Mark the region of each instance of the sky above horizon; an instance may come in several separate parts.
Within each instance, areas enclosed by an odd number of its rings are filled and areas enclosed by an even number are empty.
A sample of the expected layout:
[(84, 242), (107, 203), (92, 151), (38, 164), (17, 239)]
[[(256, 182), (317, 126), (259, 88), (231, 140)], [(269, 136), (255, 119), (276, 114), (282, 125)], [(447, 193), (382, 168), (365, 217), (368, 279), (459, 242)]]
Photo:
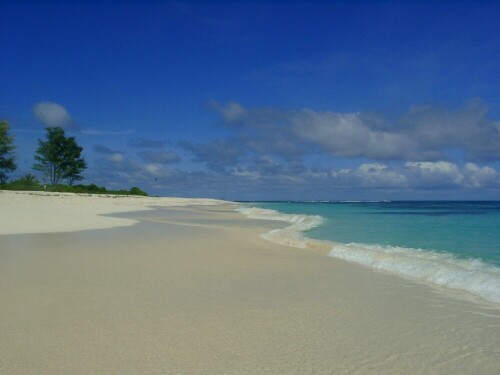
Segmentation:
[(199, 196), (241, 200), (377, 200), (426, 199), (500, 199), (500, 2), (491, 1), (416, 2), (402, 1), (190, 1), (5, 1), (0, 2), (0, 52), (0, 119), (7, 119), (15, 139), (18, 170), (10, 176), (16, 178), (31, 172), (38, 138), (44, 138), (46, 126), (61, 126), (83, 146), (88, 168), (83, 182), (114, 188), (138, 186), (154, 195)]

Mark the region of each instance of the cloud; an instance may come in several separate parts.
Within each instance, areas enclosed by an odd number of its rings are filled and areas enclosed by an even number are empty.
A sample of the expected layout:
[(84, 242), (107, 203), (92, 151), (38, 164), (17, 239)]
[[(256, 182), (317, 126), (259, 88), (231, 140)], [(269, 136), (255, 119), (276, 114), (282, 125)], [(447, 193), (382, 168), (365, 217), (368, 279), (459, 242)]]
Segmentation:
[(273, 154), (289, 160), (297, 160), (305, 155), (318, 152), (341, 157), (367, 158), (376, 161), (394, 160), (429, 161), (445, 160), (459, 154), (469, 161), (500, 160), (500, 132), (498, 123), (487, 119), (488, 107), (478, 99), (467, 102), (463, 108), (453, 109), (430, 105), (412, 107), (406, 114), (393, 121), (388, 121), (381, 116), (365, 113), (344, 113), (329, 111), (317, 111), (307, 108), (292, 110), (287, 110), (276, 108), (246, 108), (235, 102), (229, 102), (226, 106), (213, 101), (212, 109), (218, 113), (233, 133), (233, 137), (241, 146), (258, 154)]
[(409, 190), (426, 190), (459, 189), (472, 191), (477, 189), (490, 188), (496, 189), (500, 188), (500, 174), (494, 168), (486, 166), (481, 167), (473, 163), (466, 163), (461, 169), (457, 164), (445, 161), (435, 162), (407, 162), (402, 165), (390, 167), (382, 163), (364, 163), (353, 169), (342, 169), (330, 171), (331, 181), (334, 186), (348, 188), (373, 188)]
[(266, 174), (278, 174), (283, 173), (283, 166), (276, 161), (272, 158), (268, 156), (260, 156), (256, 158), (255, 158), (253, 166), (255, 169), (261, 173)]
[(89, 174), (88, 178), (97, 183), (110, 187), (122, 188), (129, 186), (140, 186), (146, 188), (151, 186), (154, 182), (160, 178), (167, 178), (173, 173), (172, 170), (165, 168), (161, 165), (153, 163), (143, 163), (128, 159), (122, 154), (117, 153), (115, 154), (110, 154), (105, 157), (98, 160), (92, 169), (89, 168)]
[(411, 180), (414, 187), (427, 188), (447, 188), (461, 185), (464, 181), (464, 176), (461, 172), (456, 164), (444, 161), (440, 161), (436, 162), (409, 162), (405, 163), (406, 173)]
[(87, 129), (83, 129), (81, 132), (82, 134), (87, 135), (107, 136), (110, 135), (127, 135), (132, 133), (133, 132), (131, 129), (120, 131), (109, 131), (101, 130)]
[[(211, 196), (238, 199), (339, 199), (346, 196), (350, 199), (377, 199), (374, 193), (387, 199), (454, 198), (475, 198), (479, 192), (489, 194), (488, 198), (497, 197), (500, 190), (500, 180), (497, 163), (484, 164), (489, 160), (498, 160), (498, 151), (500, 147), (498, 123), (488, 119), (486, 107), (480, 101), (472, 101), (461, 108), (455, 109), (432, 106), (413, 107), (398, 119), (389, 121), (380, 115), (365, 113), (343, 113), (331, 111), (317, 111), (312, 109), (246, 108), (234, 101), (223, 105), (212, 101), (211, 108), (218, 113), (227, 133), (227, 138), (213, 139), (204, 143), (181, 142), (175, 145), (181, 147), (191, 163), (174, 165), (180, 159), (177, 153), (158, 149), (164, 147), (167, 142), (150, 139), (132, 139), (128, 145), (139, 148), (136, 160), (102, 145), (95, 145), (93, 150), (103, 156), (96, 167), (99, 171), (97, 178), (115, 182), (122, 181), (122, 185), (138, 185), (147, 189), (155, 189), (161, 194)], [(223, 185), (224, 197), (220, 194)]]
[(418, 189), (420, 188), (427, 189), (459, 188), (476, 190), (477, 189), (490, 188), (496, 189), (500, 188), (500, 175), (496, 169), (488, 166), (481, 167), (474, 163), (467, 163), (461, 168), (454, 163), (442, 161), (436, 162), (408, 162), (404, 164), (403, 172), (407, 177), (412, 187)]
[(177, 154), (173, 152), (163, 151), (142, 151), (137, 154), (144, 160), (148, 162), (162, 164), (166, 164), (179, 162), (181, 159)]
[(209, 105), (213, 110), (220, 114), (225, 121), (232, 123), (237, 122), (243, 119), (246, 115), (246, 111), (240, 104), (233, 101), (228, 102), (225, 106), (215, 100), (211, 100)]
[(124, 155), (121, 153), (112, 153), (107, 156), (108, 161), (109, 160), (115, 162), (123, 162), (124, 160)]
[(361, 187), (366, 188), (407, 188), (408, 184), (407, 177), (398, 171), (396, 170), (391, 170), (387, 165), (380, 163), (364, 163), (354, 169), (348, 169), (332, 170), (330, 174), (333, 180), (334, 184), (344, 187), (352, 187), (357, 188)]
[(100, 145), (98, 144), (93, 146), (93, 151), (94, 151), (100, 154), (108, 154), (119, 153), (119, 151), (116, 151), (111, 149), (106, 146)]
[(388, 165), (377, 163), (367, 163), (359, 166), (354, 173), (364, 187), (381, 187), (385, 188), (392, 187), (407, 187), (407, 178), (402, 174), (394, 170), (389, 169)]
[(480, 99), (474, 99), (467, 102), (463, 108), (452, 110), (442, 107), (432, 105), (414, 106), (409, 111), (400, 121), (401, 133), (413, 138), (424, 151), (426, 149), (440, 151), (450, 148), (461, 149), (468, 160), (498, 160), (500, 156), (500, 130), (495, 122), (487, 119), (488, 108)]
[(473, 188), (492, 187), (500, 187), (500, 174), (494, 169), (488, 166), (480, 167), (473, 163), (466, 163), (463, 169), (463, 173), (465, 177), (466, 181), (466, 185)]
[(350, 113), (318, 112), (308, 109), (303, 109), (290, 118), (291, 126), (299, 137), (310, 141), (314, 144), (320, 145), (324, 150), (336, 156), (351, 157), (364, 157), (378, 160), (407, 158), (436, 157), (437, 155), (430, 156), (420, 154), (419, 146), (410, 137), (388, 130), (372, 129), (360, 113)]
[[(229, 102), (225, 107), (215, 101), (211, 108), (216, 111), (235, 134), (234, 138), (234, 142), (240, 145), (240, 147), (251, 151), (258, 154), (273, 154), (289, 160), (298, 158), (307, 151), (305, 143), (294, 132), (290, 124), (290, 113), (277, 108), (262, 108), (246, 109), (237, 103)], [(309, 147), (309, 151), (313, 148), (314, 147)]]
[(241, 159), (246, 151), (236, 143), (226, 140), (215, 140), (205, 144), (195, 144), (187, 142), (181, 142), (180, 146), (189, 151), (194, 155), (193, 161), (205, 163), (209, 169), (217, 171), (222, 171), (229, 166), (235, 166)]
[(480, 192), (489, 191), (489, 197), (498, 195), (500, 188), (500, 175), (495, 168), (467, 162), (463, 167), (447, 161), (392, 163), (362, 163), (355, 167), (330, 169), (325, 167), (312, 168), (300, 163), (281, 160), (267, 156), (252, 158), (223, 169), (211, 169), (194, 171), (170, 167), (168, 165), (145, 160), (139, 161), (130, 159), (123, 155), (111, 153), (96, 162), (95, 166), (89, 169), (89, 179), (105, 186), (123, 187), (138, 186), (150, 192), (156, 191), (163, 195), (168, 194), (183, 196), (205, 196), (236, 199), (333, 199), (392, 199), (396, 196), (401, 199), (429, 197), (428, 192), (435, 198), (437, 193), (444, 198), (452, 196), (451, 191), (457, 197), (474, 197)]
[(43, 124), (48, 127), (58, 127), (67, 128), (72, 125), (72, 120), (66, 108), (59, 104), (51, 102), (46, 101), (44, 102), (40, 102), (35, 105), (33, 109), (33, 112), (36, 119)]
[(162, 148), (167, 143), (166, 141), (158, 140), (146, 139), (142, 139), (134, 138), (129, 141), (128, 146), (136, 148)]
[(105, 155), (105, 160), (116, 162), (120, 163), (124, 161), (125, 158), (123, 153), (119, 151), (113, 150), (107, 147), (108, 146), (98, 145), (94, 145), (92, 150), (99, 154)]

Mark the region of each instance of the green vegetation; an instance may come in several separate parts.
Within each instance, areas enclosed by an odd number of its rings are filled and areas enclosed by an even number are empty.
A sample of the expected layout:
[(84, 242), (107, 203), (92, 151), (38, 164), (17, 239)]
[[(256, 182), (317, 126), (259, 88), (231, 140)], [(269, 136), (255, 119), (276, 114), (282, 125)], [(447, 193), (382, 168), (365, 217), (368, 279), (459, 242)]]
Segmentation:
[(133, 195), (148, 196), (148, 194), (137, 187), (133, 187), (129, 190), (108, 190), (104, 187), (100, 187), (94, 184), (82, 185), (84, 184), (74, 185), (66, 185), (60, 184), (44, 185), (39, 182), (34, 175), (28, 174), (18, 179), (7, 183), (0, 183), (0, 189), (7, 190), (32, 191), (62, 192), (86, 194), (127, 195)]
[(8, 173), (14, 171), (16, 168), (13, 155), (13, 151), (15, 147), (13, 144), (14, 137), (8, 135), (9, 126), (7, 121), (0, 121), (0, 183), (4, 183), (7, 179)]
[(51, 184), (59, 184), (61, 180), (66, 180), (71, 186), (76, 181), (84, 179), (81, 175), (82, 171), (87, 167), (85, 161), (81, 156), (82, 148), (76, 142), (74, 137), (66, 137), (64, 130), (60, 127), (47, 127), (46, 141), (39, 140), (39, 146), (36, 151), (35, 160), (38, 162), (34, 164), (33, 169), (43, 172), (45, 176), (49, 179)]
[[(12, 151), (15, 147), (13, 143), (14, 137), (8, 135), (9, 126), (6, 121), (0, 121), (0, 190), (38, 191), (75, 193), (86, 194), (127, 195), (149, 196), (146, 192), (137, 187), (133, 187), (129, 190), (108, 190), (104, 187), (100, 187), (94, 184), (83, 184), (73, 185), (74, 182), (84, 179), (81, 174), (86, 167), (86, 163), (81, 154), (83, 150), (76, 142), (74, 137), (66, 137), (63, 129), (59, 127), (48, 127), (45, 141), (39, 140), (39, 146), (36, 151), (33, 169), (42, 172), (50, 184), (41, 183), (33, 174), (27, 174), (16, 180), (7, 182), (7, 173), (16, 170)], [(65, 180), (68, 184), (60, 184)]]
[(26, 175), (16, 180), (0, 185), (2, 189), (7, 190), (43, 190), (43, 186), (39, 182), (33, 174), (26, 174)]

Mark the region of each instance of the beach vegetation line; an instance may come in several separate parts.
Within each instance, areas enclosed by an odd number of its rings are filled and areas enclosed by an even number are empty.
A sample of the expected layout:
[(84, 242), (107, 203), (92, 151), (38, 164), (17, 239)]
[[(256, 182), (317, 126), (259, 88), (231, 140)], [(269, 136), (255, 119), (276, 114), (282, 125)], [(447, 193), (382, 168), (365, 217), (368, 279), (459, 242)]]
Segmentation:
[(67, 193), (93, 194), (120, 195), (130, 195), (147, 196), (149, 194), (137, 187), (133, 187), (128, 190), (124, 189), (116, 190), (109, 190), (104, 187), (98, 186), (92, 183), (87, 185), (83, 184), (72, 185), (58, 184), (53, 184), (49, 185), (43, 184), (32, 174), (28, 174), (20, 178), (9, 182), (0, 183), (0, 189), (3, 190), (30, 191), (64, 192)]

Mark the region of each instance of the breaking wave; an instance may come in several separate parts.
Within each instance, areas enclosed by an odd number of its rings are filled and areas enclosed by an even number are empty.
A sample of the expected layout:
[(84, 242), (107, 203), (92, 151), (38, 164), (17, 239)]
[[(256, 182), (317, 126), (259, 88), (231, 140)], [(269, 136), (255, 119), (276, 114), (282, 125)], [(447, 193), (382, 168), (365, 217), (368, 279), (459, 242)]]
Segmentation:
[(500, 268), (486, 263), (477, 259), (461, 259), (449, 253), (440, 253), (428, 250), (391, 246), (385, 246), (355, 243), (342, 243), (312, 239), (305, 236), (304, 232), (321, 225), (325, 221), (321, 216), (298, 214), (285, 214), (274, 210), (251, 207), (242, 207), (237, 210), (251, 219), (273, 220), (287, 222), (292, 224), (282, 229), (275, 229), (260, 236), (265, 239), (280, 244), (309, 249), (327, 246), (330, 256), (357, 263), (364, 266), (398, 275), (404, 277), (453, 289), (463, 290), (491, 302), (500, 303)]

